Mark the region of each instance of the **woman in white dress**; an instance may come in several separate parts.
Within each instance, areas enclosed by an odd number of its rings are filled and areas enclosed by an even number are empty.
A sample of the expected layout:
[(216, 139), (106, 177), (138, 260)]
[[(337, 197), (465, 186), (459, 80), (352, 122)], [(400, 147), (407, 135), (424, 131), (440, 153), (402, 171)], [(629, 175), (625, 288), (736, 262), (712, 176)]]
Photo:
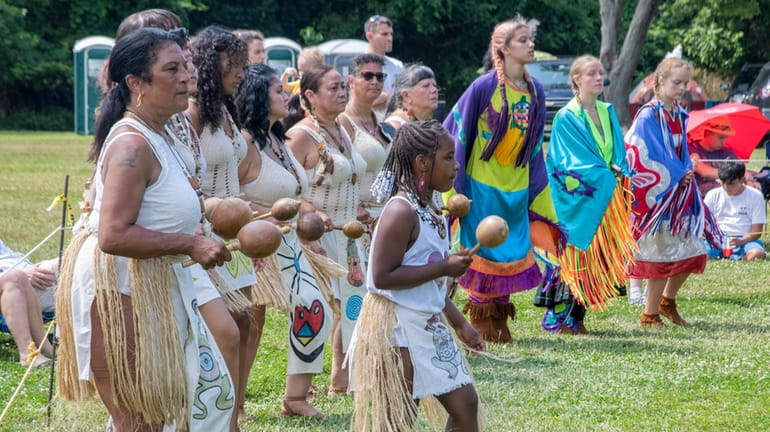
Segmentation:
[(308, 115), (288, 131), (289, 146), (297, 159), (308, 172), (309, 190), (304, 196), (310, 211), (316, 212), (324, 222), (327, 232), (321, 239), (321, 244), (330, 258), (334, 260), (348, 270), (348, 276), (334, 280), (335, 301), (339, 300), (339, 314), (335, 314), (332, 335), (333, 353), (330, 394), (345, 392), (347, 388), (347, 371), (343, 366), (343, 359), (365, 295), (363, 257), (360, 241), (346, 238), (341, 231), (333, 228), (355, 219), (360, 202), (359, 182), (366, 171), (366, 162), (356, 150), (347, 134), (337, 121), (337, 116), (344, 111), (347, 100), (344, 81), (336, 70), (328, 66), (315, 66), (304, 73), (301, 83), (300, 101), (302, 108)]
[(384, 80), (388, 77), (383, 72), (384, 59), (376, 54), (362, 54), (353, 59), (347, 80), (350, 99), (345, 111), (339, 117), (339, 122), (351, 137), (355, 148), (367, 163), (367, 168), (360, 185), (361, 201), (357, 215), (358, 220), (369, 226), (369, 231), (362, 236), (363, 256), (367, 263), (371, 241), (371, 231), (382, 210), (384, 203), (377, 203), (370, 190), (375, 178), (388, 155), (395, 130), (391, 125), (378, 121), (372, 106), (382, 92)]
[[(243, 79), (243, 70), (247, 63), (247, 48), (245, 43), (232, 33), (221, 28), (210, 26), (200, 31), (193, 40), (193, 61), (198, 71), (198, 92), (187, 112), (190, 116), (193, 127), (200, 138), (200, 147), (206, 163), (201, 188), (205, 196), (226, 199), (240, 196), (239, 167), (246, 154), (247, 145), (240, 133), (233, 101), (233, 95)], [(233, 264), (216, 268), (216, 272), (209, 272), (237, 325), (239, 333), (237, 370), (232, 366), (231, 372), (236, 381), (238, 417), (242, 418), (246, 416), (243, 410), (246, 383), (256, 350), (248, 350), (251, 335), (250, 289), (256, 282), (256, 274), (249, 258), (239, 252), (233, 252)], [(256, 319), (260, 324), (264, 320)]]
[[(308, 190), (308, 183), (305, 171), (285, 143), (286, 136), (281, 120), (287, 115), (286, 98), (280, 79), (273, 69), (265, 65), (251, 65), (246, 70), (246, 76), (236, 95), (235, 101), (243, 127), (243, 135), (250, 144), (246, 160), (250, 168), (246, 173), (245, 182), (241, 187), (244, 198), (250, 200), (253, 208), (261, 213), (269, 212), (273, 203), (282, 198), (300, 199)], [(323, 352), (326, 340), (331, 332), (332, 312), (318, 284), (295, 231), (291, 230), (284, 235), (281, 245), (275, 255), (266, 259), (265, 270), (259, 274), (260, 288), (265, 283), (279, 284), (289, 302), (288, 361), (285, 398), (282, 403), (281, 414), (285, 416), (300, 415), (319, 418), (325, 417), (305, 400), (314, 375), (323, 371)], [(269, 266), (273, 266), (280, 275), (280, 280), (271, 280), (267, 275)], [(291, 222), (296, 223), (297, 216)]]
[(190, 271), (180, 265), (187, 255), (206, 268), (222, 264), (231, 257), (222, 243), (193, 233), (202, 216), (202, 201), (192, 174), (186, 169), (164, 127), (171, 115), (187, 108), (187, 74), (179, 37), (158, 29), (146, 28), (134, 31), (118, 41), (111, 53), (108, 72), (113, 85), (105, 96), (95, 128), (93, 154), (99, 155), (94, 183), (95, 195), (93, 210), (83, 230), (73, 240), (65, 254), (57, 299), (57, 313), (60, 326), (61, 346), (58, 368), (59, 392), (67, 400), (86, 400), (92, 380), (118, 431), (157, 430), (161, 425), (184, 430), (226, 430), (232, 416), (234, 391), (224, 360), (198, 310)]

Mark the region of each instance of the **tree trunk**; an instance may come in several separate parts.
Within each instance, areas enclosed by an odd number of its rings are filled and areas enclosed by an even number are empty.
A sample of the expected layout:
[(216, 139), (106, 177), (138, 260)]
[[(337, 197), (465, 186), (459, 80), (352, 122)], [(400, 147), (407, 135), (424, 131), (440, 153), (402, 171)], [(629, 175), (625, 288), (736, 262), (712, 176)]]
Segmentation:
[(600, 0), (600, 11), (602, 22), (601, 60), (608, 73), (610, 84), (605, 91), (605, 99), (615, 106), (621, 125), (628, 126), (631, 122), (628, 106), (628, 99), (634, 72), (638, 64), (640, 53), (652, 20), (658, 9), (661, 0), (639, 0), (636, 7), (619, 55), (615, 56), (615, 51), (622, 13), (622, 0)]
[(617, 49), (618, 37), (621, 27), (623, 0), (599, 0), (600, 5), (601, 27), (601, 35), (600, 60), (607, 72), (614, 70), (617, 59)]

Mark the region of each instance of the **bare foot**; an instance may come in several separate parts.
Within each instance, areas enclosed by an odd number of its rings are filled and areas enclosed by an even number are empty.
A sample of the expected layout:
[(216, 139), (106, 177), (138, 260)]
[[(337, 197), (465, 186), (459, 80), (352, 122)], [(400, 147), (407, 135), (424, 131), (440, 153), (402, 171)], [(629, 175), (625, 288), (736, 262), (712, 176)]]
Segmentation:
[(241, 421), (245, 422), (252, 422), (256, 419), (253, 417), (246, 413), (244, 409), (240, 408), (241, 409), (238, 409), (237, 419), (240, 423)]

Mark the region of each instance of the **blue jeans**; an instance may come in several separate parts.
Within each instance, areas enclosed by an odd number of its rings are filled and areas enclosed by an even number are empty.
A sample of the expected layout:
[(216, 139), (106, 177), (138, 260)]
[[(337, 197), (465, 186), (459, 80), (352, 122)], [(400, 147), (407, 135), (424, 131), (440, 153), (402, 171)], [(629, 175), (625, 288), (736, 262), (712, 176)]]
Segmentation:
[(708, 254), (711, 259), (720, 259), (725, 258), (733, 260), (740, 260), (748, 251), (756, 249), (764, 249), (761, 240), (755, 240), (738, 247), (732, 248), (732, 255), (728, 257), (723, 257), (723, 249), (718, 249), (712, 248), (707, 244), (708, 250)]

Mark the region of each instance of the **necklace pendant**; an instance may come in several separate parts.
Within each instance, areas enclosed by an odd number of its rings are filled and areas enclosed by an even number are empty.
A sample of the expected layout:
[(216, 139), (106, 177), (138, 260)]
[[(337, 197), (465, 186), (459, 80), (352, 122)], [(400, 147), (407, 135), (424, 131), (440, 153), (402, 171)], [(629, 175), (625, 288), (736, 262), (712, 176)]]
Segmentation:
[(301, 185), (298, 184), (295, 191), (295, 195), (297, 196), (301, 196), (302, 190), (302, 189)]
[(442, 222), (444, 221), (438, 221), (438, 226), (437, 226), (439, 234), (442, 239), (446, 238), (446, 225)]

